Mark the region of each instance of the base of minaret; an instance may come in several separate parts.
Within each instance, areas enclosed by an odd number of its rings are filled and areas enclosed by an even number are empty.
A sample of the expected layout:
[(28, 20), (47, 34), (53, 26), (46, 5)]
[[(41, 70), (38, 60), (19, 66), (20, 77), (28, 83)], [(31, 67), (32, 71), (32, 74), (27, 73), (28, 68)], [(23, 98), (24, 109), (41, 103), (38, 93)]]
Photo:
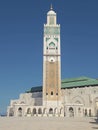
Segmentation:
[(43, 101), (43, 106), (48, 107), (58, 107), (56, 108), (61, 107), (61, 101)]
[(49, 116), (63, 116), (63, 113), (61, 113), (60, 109), (63, 107), (61, 101), (43, 101), (43, 107), (47, 109), (48, 110), (46, 115)]
[(56, 116), (59, 117), (60, 116), (64, 116), (63, 112), (64, 113), (65, 112), (61, 111), (61, 108), (63, 108), (61, 101), (45, 101), (44, 99), (43, 103), (43, 107), (46, 108), (47, 112), (46, 110), (46, 115), (43, 116), (50, 116), (48, 117), (52, 116)]

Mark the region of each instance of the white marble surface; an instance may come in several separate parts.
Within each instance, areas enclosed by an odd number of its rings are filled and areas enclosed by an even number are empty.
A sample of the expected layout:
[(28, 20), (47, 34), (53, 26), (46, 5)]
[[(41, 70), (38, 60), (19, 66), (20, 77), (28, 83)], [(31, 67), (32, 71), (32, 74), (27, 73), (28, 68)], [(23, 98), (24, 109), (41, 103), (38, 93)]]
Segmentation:
[(0, 130), (91, 130), (98, 129), (98, 123), (93, 119), (95, 118), (87, 118), (89, 117), (83, 118), (66, 118), (58, 117), (60, 118), (52, 117), (48, 117), (50, 118), (44, 117), (0, 117)]

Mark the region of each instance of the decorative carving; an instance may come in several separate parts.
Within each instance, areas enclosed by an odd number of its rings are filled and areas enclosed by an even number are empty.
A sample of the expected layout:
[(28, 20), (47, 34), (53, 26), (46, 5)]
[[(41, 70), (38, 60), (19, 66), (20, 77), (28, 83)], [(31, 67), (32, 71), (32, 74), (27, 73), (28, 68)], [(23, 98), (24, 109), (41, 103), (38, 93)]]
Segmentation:
[(58, 27), (45, 27), (44, 32), (44, 34), (49, 34), (53, 35), (60, 34), (60, 28)]

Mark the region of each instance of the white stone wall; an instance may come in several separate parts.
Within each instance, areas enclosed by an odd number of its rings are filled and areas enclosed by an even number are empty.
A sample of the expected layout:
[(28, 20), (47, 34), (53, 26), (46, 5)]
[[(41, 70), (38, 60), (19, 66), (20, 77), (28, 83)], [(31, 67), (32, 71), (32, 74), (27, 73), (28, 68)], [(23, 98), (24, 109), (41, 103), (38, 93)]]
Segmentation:
[(96, 103), (98, 100), (98, 86), (88, 86), (90, 87), (77, 88), (67, 89), (63, 89), (62, 92), (62, 103), (66, 105), (66, 104), (70, 103), (71, 104), (82, 104), (84, 108), (84, 112), (85, 110), (86, 108), (87, 110), (87, 116), (89, 116), (89, 110), (91, 110), (92, 117), (93, 116), (97, 115), (96, 114), (96, 112), (97, 108)]
[[(97, 116), (98, 114), (98, 86), (92, 86), (86, 87), (86, 86), (82, 88), (63, 89), (62, 88), (61, 98), (62, 96), (60, 104), (55, 108), (55, 104), (54, 106), (53, 103), (54, 102), (48, 103), (52, 105), (50, 105), (42, 106), (42, 92), (29, 93), (25, 93), (21, 94), (20, 95), (19, 99), (13, 100), (11, 100), (10, 105), (7, 110), (8, 116), (19, 116), (19, 111), (20, 109), (20, 113), (23, 115), (21, 116), (27, 116), (27, 109), (31, 109), (32, 112), (35, 107), (36, 111), (36, 114), (34, 115), (40, 116), (42, 115), (38, 114), (38, 111), (41, 107), (41, 110), (43, 113), (45, 108), (47, 112), (46, 116), (47, 114), (49, 117), (49, 109), (52, 108), (53, 110), (53, 114), (50, 115), (53, 115), (64, 116), (64, 115), (69, 117), (70, 116), (80, 116), (78, 117), (85, 116)], [(55, 115), (56, 111), (58, 111), (58, 114), (56, 114)], [(22, 114), (21, 111), (21, 110), (22, 108)], [(59, 115), (59, 113), (60, 113), (62, 114)], [(45, 114), (44, 115), (45, 117)]]
[[(23, 109), (22, 110), (22, 115), (25, 115), (25, 111), (27, 107), (32, 106), (42, 106), (42, 99), (41, 95), (43, 95), (39, 92), (35, 93), (34, 92), (34, 96), (32, 93), (24, 93), (20, 94), (19, 99), (13, 100), (10, 101), (10, 105), (7, 110), (7, 115), (10, 116), (14, 116), (12, 115), (17, 116), (19, 115), (17, 113), (19, 108)], [(34, 97), (36, 98), (33, 98)]]

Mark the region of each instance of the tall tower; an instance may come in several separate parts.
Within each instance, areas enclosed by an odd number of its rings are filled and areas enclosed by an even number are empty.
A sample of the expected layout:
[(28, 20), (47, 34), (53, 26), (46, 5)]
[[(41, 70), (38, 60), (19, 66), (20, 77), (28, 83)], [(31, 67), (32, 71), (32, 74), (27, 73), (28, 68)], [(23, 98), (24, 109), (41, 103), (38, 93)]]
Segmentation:
[(60, 49), (60, 25), (57, 24), (56, 13), (53, 11), (52, 6), (50, 10), (47, 14), (47, 22), (48, 23), (44, 24), (44, 32), (43, 55), (43, 105), (46, 106), (52, 106), (56, 107), (60, 105), (61, 95), (61, 58), (60, 54), (61, 56)]

